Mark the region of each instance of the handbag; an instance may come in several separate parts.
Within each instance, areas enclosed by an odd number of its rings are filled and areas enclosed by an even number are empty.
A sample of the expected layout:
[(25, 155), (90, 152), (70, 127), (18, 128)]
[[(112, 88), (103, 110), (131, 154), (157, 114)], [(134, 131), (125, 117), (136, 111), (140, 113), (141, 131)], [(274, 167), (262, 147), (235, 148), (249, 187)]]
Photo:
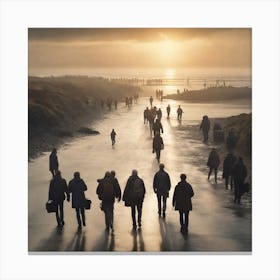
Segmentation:
[(91, 206), (92, 201), (88, 199), (85, 199), (85, 203), (84, 207), (87, 211), (88, 210), (92, 207)]
[(46, 205), (46, 209), (48, 213), (53, 213), (57, 211), (57, 204), (54, 202), (56, 201), (50, 200), (48, 201), (47, 201)]

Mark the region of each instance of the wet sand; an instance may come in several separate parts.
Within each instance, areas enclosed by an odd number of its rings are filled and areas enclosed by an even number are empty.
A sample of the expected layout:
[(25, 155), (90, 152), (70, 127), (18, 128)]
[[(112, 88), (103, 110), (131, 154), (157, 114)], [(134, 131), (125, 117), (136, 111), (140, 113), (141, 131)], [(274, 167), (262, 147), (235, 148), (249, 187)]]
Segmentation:
[[(65, 202), (65, 226), (61, 231), (56, 228), (55, 214), (48, 214), (44, 208), (47, 199), (50, 176), (48, 169), (48, 153), (29, 163), (29, 184), (28, 195), (29, 213), (28, 246), (29, 252), (54, 252), (77, 251), (97, 253), (106, 251), (125, 252), (141, 251), (150, 252), (250, 252), (252, 248), (251, 235), (251, 202), (245, 199), (241, 206), (233, 204), (233, 195), (231, 191), (225, 190), (220, 171), (218, 175), (218, 184), (214, 184), (213, 179), (208, 182), (206, 162), (210, 148), (199, 140), (188, 136), (187, 125), (197, 125), (199, 121), (193, 121), (188, 118), (188, 103), (183, 106), (184, 113), (182, 123), (178, 122), (174, 113), (178, 103), (174, 101), (155, 102), (155, 106), (160, 105), (163, 111), (163, 122), (165, 147), (161, 158), (171, 178), (172, 187), (167, 202), (167, 219), (158, 218), (157, 211), (157, 200), (152, 187), (153, 176), (158, 169), (158, 165), (152, 150), (152, 139), (150, 135), (148, 125), (143, 124), (143, 109), (148, 105), (146, 99), (141, 99), (139, 104), (134, 106), (129, 110), (123, 107), (107, 115), (104, 120), (93, 122), (91, 126), (102, 134), (95, 136), (88, 136), (76, 138), (62, 147), (59, 151), (58, 156), (63, 176), (68, 182), (71, 178), (74, 171), (79, 170), (88, 187), (86, 197), (93, 201), (92, 210), (86, 212), (86, 218), (87, 226), (83, 228), (81, 232), (77, 230), (77, 224), (75, 212), (70, 203)], [(114, 169), (123, 191), (127, 179), (133, 168), (137, 169), (140, 177), (144, 180), (147, 192), (143, 206), (142, 231), (133, 232), (129, 207), (124, 207), (124, 202), (116, 203), (114, 216), (115, 232), (113, 236), (105, 232), (104, 213), (99, 209), (100, 202), (95, 193), (97, 185), (96, 180), (104, 175), (105, 171)], [(178, 212), (173, 210), (171, 203), (174, 188), (179, 180), (179, 176), (182, 171), (186, 173), (195, 193), (193, 200), (193, 210), (190, 214), (189, 235), (184, 237), (180, 232)], [(109, 135), (112, 128), (117, 131), (116, 144), (112, 149)], [(169, 121), (165, 116), (165, 108), (169, 102), (173, 111)]]

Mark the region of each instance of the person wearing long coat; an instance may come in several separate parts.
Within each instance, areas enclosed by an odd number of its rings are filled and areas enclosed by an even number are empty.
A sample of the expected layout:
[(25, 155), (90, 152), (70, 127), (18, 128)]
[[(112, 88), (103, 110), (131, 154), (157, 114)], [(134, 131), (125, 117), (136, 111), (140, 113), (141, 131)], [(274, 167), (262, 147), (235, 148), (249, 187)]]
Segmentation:
[(191, 199), (194, 195), (194, 193), (192, 187), (186, 180), (186, 178), (187, 178), (185, 174), (181, 174), (180, 177), (181, 181), (176, 185), (173, 196), (172, 204), (176, 211), (179, 211), (180, 218), (181, 232), (188, 234), (189, 216), (189, 211), (192, 211), (192, 203)]
[(209, 167), (208, 180), (210, 180), (210, 176), (213, 170), (214, 170), (215, 178), (215, 183), (217, 183), (217, 176), (218, 168), (220, 164), (220, 159), (216, 149), (214, 148), (213, 148), (210, 153), (208, 158), (207, 165)]
[(87, 186), (84, 181), (84, 180), (80, 178), (80, 173), (75, 171), (74, 176), (74, 177), (69, 183), (68, 190), (69, 188), (69, 193), (72, 193), (72, 208), (75, 208), (78, 225), (78, 228), (81, 229), (83, 223), (83, 226), (86, 226), (85, 219), (85, 202), (86, 200), (84, 192), (87, 190)]
[(200, 126), (200, 130), (202, 130), (204, 138), (204, 142), (207, 142), (208, 140), (208, 135), (210, 128), (210, 121), (207, 115), (203, 116), (203, 119)]
[(244, 183), (247, 176), (247, 169), (243, 162), (243, 160), (240, 156), (236, 164), (234, 165), (233, 170), (234, 188), (234, 203), (236, 203), (240, 204), (242, 194), (244, 193)]
[(167, 217), (166, 216), (166, 203), (167, 199), (169, 196), (169, 192), (171, 185), (169, 174), (164, 170), (164, 164), (161, 163), (159, 166), (159, 171), (154, 175), (153, 186), (154, 192), (156, 193), (158, 202), (158, 214), (160, 218), (161, 217), (161, 213), (163, 218)]
[(53, 177), (57, 174), (59, 167), (59, 165), (57, 155), (57, 150), (54, 148), (51, 153), (49, 157), (49, 170), (51, 173)]
[(139, 176), (138, 178), (138, 174), (137, 170), (133, 170), (131, 176), (129, 177), (125, 187), (122, 199), (125, 203), (125, 206), (130, 206), (131, 208), (131, 214), (133, 226), (134, 231), (137, 227), (136, 222), (136, 210), (137, 208), (138, 215), (137, 219), (138, 227), (141, 228), (142, 218), (142, 208), (145, 195), (146, 191), (145, 187), (144, 182)]
[(162, 148), (163, 150), (164, 145), (162, 137), (161, 137), (159, 132), (156, 132), (156, 133), (153, 139), (153, 148), (152, 152), (154, 153), (154, 152), (156, 153), (156, 157), (158, 162), (160, 161), (160, 156)]
[(235, 165), (237, 159), (236, 158), (232, 153), (228, 153), (224, 160), (223, 165), (223, 177), (225, 180), (225, 187), (227, 188), (229, 183), (230, 183), (230, 187), (232, 190), (233, 186), (233, 173), (232, 175), (234, 165)]
[(61, 172), (58, 170), (54, 176), (54, 177), (50, 182), (48, 199), (53, 201), (55, 203), (56, 207), (56, 218), (58, 227), (60, 226), (64, 226), (64, 207), (65, 193), (67, 196), (67, 201), (71, 200), (70, 199), (68, 190), (66, 180), (61, 177)]

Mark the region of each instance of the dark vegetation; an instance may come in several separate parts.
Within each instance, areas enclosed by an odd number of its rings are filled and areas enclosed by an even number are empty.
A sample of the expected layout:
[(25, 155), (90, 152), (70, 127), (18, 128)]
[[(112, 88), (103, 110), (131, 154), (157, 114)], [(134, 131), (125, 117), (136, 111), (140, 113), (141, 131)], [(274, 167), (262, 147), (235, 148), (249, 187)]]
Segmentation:
[(184, 100), (190, 102), (205, 102), (209, 103), (220, 102), (233, 102), (237, 100), (246, 100), (251, 102), (252, 96), (252, 89), (248, 87), (213, 87), (204, 89), (188, 91), (184, 93), (171, 94), (163, 97), (167, 99)]
[[(117, 100), (121, 103), (126, 96), (130, 96), (138, 93), (140, 89), (133, 86), (122, 84), (117, 84), (103, 78), (82, 76), (65, 76), (63, 77), (48, 77), (44, 78), (34, 77), (29, 77), (28, 84), (28, 126), (29, 148), (28, 153), (29, 159), (37, 156), (40, 152), (47, 151), (60, 144), (65, 137), (73, 137), (76, 131), (83, 126), (87, 124), (95, 118), (100, 117), (106, 110), (106, 99)], [(101, 100), (104, 100), (104, 109), (100, 108)], [(87, 133), (96, 134), (88, 131)], [(85, 133), (84, 128), (82, 132)]]

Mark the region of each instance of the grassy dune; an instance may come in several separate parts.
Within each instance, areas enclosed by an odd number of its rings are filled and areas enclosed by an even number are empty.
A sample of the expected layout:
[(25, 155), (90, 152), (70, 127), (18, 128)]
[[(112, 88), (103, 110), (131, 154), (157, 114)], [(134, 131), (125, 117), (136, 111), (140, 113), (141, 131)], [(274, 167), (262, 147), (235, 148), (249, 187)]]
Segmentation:
[(107, 98), (121, 102), (126, 96), (130, 96), (139, 92), (139, 88), (127, 85), (116, 84), (102, 78), (92, 78), (81, 76), (67, 76), (63, 77), (51, 77), (45, 78), (29, 77), (28, 86), (28, 122), (29, 144), (29, 158), (35, 157), (41, 152), (50, 150), (54, 146), (58, 145), (62, 142), (64, 137), (69, 137), (73, 136), (77, 129), (81, 126), (86, 124), (95, 118), (100, 117), (106, 109), (102, 110), (100, 104), (102, 98), (105, 102)]

